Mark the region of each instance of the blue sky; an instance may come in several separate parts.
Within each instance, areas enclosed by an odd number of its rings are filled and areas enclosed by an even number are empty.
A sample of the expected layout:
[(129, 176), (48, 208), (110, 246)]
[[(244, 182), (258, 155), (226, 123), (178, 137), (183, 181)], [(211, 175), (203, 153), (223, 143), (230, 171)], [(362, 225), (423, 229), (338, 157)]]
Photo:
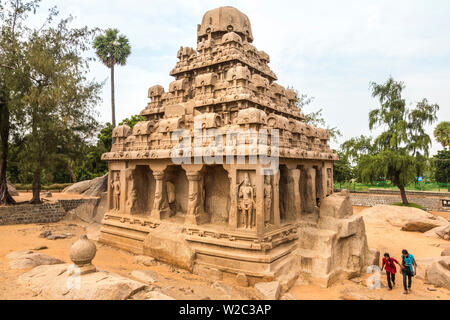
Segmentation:
[[(201, 22), (203, 13), (218, 6), (232, 5), (249, 16), (251, 22), (255, 46), (269, 54), (271, 58), (270, 68), (277, 74), (280, 84), (297, 88), (300, 92), (315, 97), (315, 102), (305, 111), (323, 108), (326, 121), (331, 125), (339, 127), (344, 135), (339, 142), (361, 134), (370, 134), (368, 127), (368, 111), (378, 106), (376, 100), (370, 97), (369, 82), (384, 82), (390, 75), (406, 84), (405, 96), (408, 103), (414, 104), (423, 98), (440, 105), (439, 121), (450, 120), (450, 18), (450, 1), (444, 0), (423, 1), (415, 0), (378, 1), (360, 0), (283, 1), (247, 0), (236, 1), (198, 0), (181, 1), (161, 0), (140, 1), (135, 0), (44, 0), (39, 15), (33, 19), (42, 19), (46, 13), (45, 9), (56, 4), (64, 17), (71, 13), (76, 19), (73, 24), (104, 28), (115, 27), (130, 38), (132, 52), (126, 67), (116, 68), (116, 118), (120, 120), (140, 112), (147, 103), (147, 88), (155, 84), (161, 84), (167, 89), (172, 79), (168, 74), (177, 61), (176, 54), (180, 46), (196, 47), (196, 25)], [(91, 65), (92, 76), (100, 81), (107, 80), (102, 92), (103, 102), (98, 106), (99, 118), (102, 122), (111, 121), (109, 70), (98, 61)], [(432, 154), (441, 147), (433, 140)], [(433, 128), (429, 127), (428, 132), (431, 136)]]

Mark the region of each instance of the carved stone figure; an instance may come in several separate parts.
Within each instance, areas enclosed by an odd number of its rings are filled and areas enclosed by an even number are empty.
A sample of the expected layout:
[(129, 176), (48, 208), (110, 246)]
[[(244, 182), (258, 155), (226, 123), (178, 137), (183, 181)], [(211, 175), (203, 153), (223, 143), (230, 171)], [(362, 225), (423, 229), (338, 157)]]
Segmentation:
[(248, 229), (254, 227), (256, 222), (255, 217), (255, 208), (254, 193), (254, 189), (251, 183), (248, 173), (245, 173), (244, 179), (239, 187), (239, 195), (240, 201), (239, 205), (241, 214), (241, 222), (244, 228)]
[(116, 171), (115, 176), (113, 174), (113, 178), (111, 183), (111, 187), (113, 198), (113, 209), (117, 211), (121, 210), (120, 209), (120, 200), (121, 190), (120, 177), (120, 173)]
[(264, 210), (265, 214), (264, 217), (264, 222), (266, 223), (270, 222), (271, 218), (272, 208), (272, 191), (271, 177), (267, 175), (264, 178)]

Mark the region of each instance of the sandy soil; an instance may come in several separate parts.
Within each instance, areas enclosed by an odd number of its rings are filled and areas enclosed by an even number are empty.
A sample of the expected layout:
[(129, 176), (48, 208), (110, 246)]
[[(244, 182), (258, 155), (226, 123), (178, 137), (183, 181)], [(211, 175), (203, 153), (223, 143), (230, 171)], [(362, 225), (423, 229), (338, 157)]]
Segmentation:
[[(38, 299), (32, 293), (20, 287), (17, 283), (17, 276), (29, 270), (11, 270), (8, 265), (7, 254), (14, 251), (31, 249), (47, 245), (48, 249), (40, 251), (69, 263), (69, 249), (82, 233), (86, 233), (86, 224), (75, 224), (69, 221), (62, 221), (54, 224), (41, 224), (0, 226), (0, 299)], [(150, 267), (139, 266), (133, 263), (133, 255), (125, 251), (97, 243), (97, 254), (93, 262), (98, 268), (130, 277), (131, 271), (144, 269), (156, 271), (160, 276), (161, 281), (157, 283), (163, 292), (178, 299), (201, 299), (207, 297), (211, 299), (255, 299), (254, 289), (234, 286), (231, 279), (225, 278), (223, 282), (233, 287), (232, 291), (225, 294), (219, 294), (217, 289), (213, 289), (213, 282), (179, 269), (160, 263)], [(381, 280), (384, 285), (381, 289), (370, 290), (366, 285), (366, 280), (370, 275), (366, 274), (357, 279), (342, 281), (327, 289), (312, 285), (299, 285), (292, 288), (289, 293), (297, 299), (326, 299), (331, 300), (342, 299), (344, 291), (351, 292), (363, 299), (399, 299), (403, 300), (424, 299), (439, 299), (450, 300), (450, 290), (436, 288), (434, 292), (427, 289), (433, 286), (425, 284), (421, 280), (414, 278), (413, 283), (413, 293), (407, 296), (402, 295), (401, 280), (402, 275), (398, 274), (397, 286), (391, 291), (387, 290), (385, 275), (381, 274)], [(402, 232), (398, 228), (366, 224), (366, 228), (369, 246), (378, 249), (382, 254), (387, 251), (394, 257), (399, 258), (402, 248), (407, 248), (416, 258), (420, 258), (440, 255), (442, 248), (437, 247), (438, 244), (449, 244), (449, 241), (428, 238), (419, 233), (411, 232)], [(49, 240), (38, 237), (43, 230), (73, 234), (73, 238), (58, 240)], [(364, 208), (354, 207), (355, 214), (359, 214)]]

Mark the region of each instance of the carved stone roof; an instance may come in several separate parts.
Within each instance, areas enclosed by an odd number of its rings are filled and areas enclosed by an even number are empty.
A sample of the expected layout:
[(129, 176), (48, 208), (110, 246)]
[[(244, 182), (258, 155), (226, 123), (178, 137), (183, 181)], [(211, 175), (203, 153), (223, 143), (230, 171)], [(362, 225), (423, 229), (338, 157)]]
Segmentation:
[[(124, 159), (153, 159), (169, 157), (178, 142), (171, 139), (171, 135), (178, 129), (184, 129), (191, 133), (195, 130), (194, 123), (205, 129), (214, 128), (225, 134), (227, 130), (280, 130), (280, 157), (318, 159), (337, 159), (328, 144), (329, 136), (328, 131), (306, 124), (297, 104), (297, 93), (275, 82), (277, 78), (269, 67), (270, 57), (266, 52), (259, 50), (250, 43), (253, 39), (250, 22), (247, 16), (233, 7), (222, 7), (206, 12), (198, 29), (198, 41), (196, 50), (190, 47), (180, 47), (177, 53), (178, 61), (175, 67), (170, 73), (175, 79), (171, 82), (167, 92), (161, 85), (154, 85), (147, 90), (150, 101), (140, 114), (146, 117), (147, 121), (136, 124), (132, 133), (128, 126), (120, 126), (114, 129), (113, 136), (115, 140), (111, 152), (103, 155), (102, 159), (114, 161)], [(233, 146), (224, 146), (224, 150), (215, 150), (220, 154), (234, 153)]]
[(253, 38), (250, 21), (248, 17), (237, 9), (230, 6), (223, 7), (220, 7), (206, 12), (203, 17), (202, 22), (198, 27), (197, 35), (199, 40), (203, 37), (208, 37), (209, 33), (228, 32), (232, 31), (246, 37), (248, 42), (252, 42)]

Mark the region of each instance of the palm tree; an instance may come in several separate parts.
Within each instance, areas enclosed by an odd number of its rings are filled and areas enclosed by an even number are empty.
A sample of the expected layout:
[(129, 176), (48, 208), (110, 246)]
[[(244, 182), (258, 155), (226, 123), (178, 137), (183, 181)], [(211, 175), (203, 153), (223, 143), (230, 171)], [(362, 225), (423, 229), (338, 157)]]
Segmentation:
[(111, 96), (112, 118), (112, 124), (114, 128), (116, 126), (115, 115), (115, 101), (114, 97), (115, 93), (114, 84), (114, 67), (116, 64), (121, 65), (125, 65), (127, 58), (131, 53), (131, 49), (128, 38), (123, 35), (119, 35), (119, 30), (115, 29), (107, 29), (105, 33), (96, 37), (94, 40), (94, 46), (97, 55), (100, 59), (107, 67), (111, 69)]
[(434, 135), (436, 139), (443, 147), (445, 150), (450, 144), (450, 122), (446, 121), (442, 121), (444, 122), (439, 123), (435, 129), (434, 131)]

